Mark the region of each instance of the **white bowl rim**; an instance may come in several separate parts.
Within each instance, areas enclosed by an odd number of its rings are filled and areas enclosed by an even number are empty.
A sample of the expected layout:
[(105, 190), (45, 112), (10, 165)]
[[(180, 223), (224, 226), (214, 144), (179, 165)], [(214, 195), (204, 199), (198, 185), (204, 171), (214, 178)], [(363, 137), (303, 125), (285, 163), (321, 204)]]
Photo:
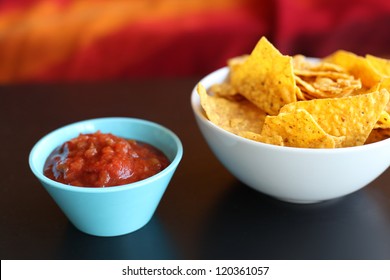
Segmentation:
[(296, 152), (303, 153), (301, 152), (312, 153), (316, 153), (323, 154), (321, 153), (332, 154), (338, 154), (346, 152), (351, 152), (359, 150), (365, 150), (378, 148), (382, 146), (390, 145), (390, 138), (380, 141), (372, 143), (359, 146), (336, 148), (305, 148), (282, 146), (259, 142), (242, 137), (237, 135), (222, 128), (218, 126), (212, 122), (204, 115), (203, 110), (200, 104), (200, 100), (199, 96), (197, 92), (197, 84), (199, 83), (203, 84), (205, 80), (210, 78), (210, 76), (220, 74), (220, 75), (224, 74), (228, 75), (229, 69), (227, 65), (210, 73), (201, 79), (194, 87), (192, 91), (191, 98), (191, 104), (193, 111), (199, 119), (207, 125), (212, 127), (221, 133), (227, 136), (232, 137), (238, 141), (242, 141), (252, 145), (257, 145), (260, 147), (268, 148), (283, 151)]
[[(45, 135), (36, 142), (30, 152), (29, 157), (29, 162), (30, 168), (35, 176), (41, 181), (52, 187), (68, 191), (87, 193), (104, 193), (122, 191), (142, 187), (160, 179), (162, 177), (166, 175), (166, 173), (173, 172), (178, 165), (183, 155), (183, 146), (178, 136), (172, 131), (163, 125), (147, 120), (138, 118), (124, 117), (102, 117), (100, 118), (96, 118), (79, 121), (65, 125), (54, 130)], [(94, 122), (98, 122), (101, 121), (129, 121), (151, 126), (165, 131), (174, 141), (177, 147), (177, 152), (168, 166), (163, 170), (152, 176), (142, 180), (128, 184), (109, 187), (83, 187), (64, 184), (53, 180), (45, 176), (42, 170), (37, 169), (33, 161), (33, 156), (38, 146), (48, 138), (61, 131), (84, 123)], [(59, 143), (60, 146), (63, 143)]]

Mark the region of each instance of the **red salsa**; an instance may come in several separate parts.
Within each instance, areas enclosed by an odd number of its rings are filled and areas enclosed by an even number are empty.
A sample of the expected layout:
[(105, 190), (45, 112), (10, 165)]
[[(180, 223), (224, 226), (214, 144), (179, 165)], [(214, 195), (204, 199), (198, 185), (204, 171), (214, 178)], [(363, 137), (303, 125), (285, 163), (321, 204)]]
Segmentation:
[(91, 187), (105, 187), (116, 186), (135, 182), (149, 177), (158, 173), (167, 167), (170, 163), (167, 157), (159, 150), (151, 145), (138, 141), (125, 139), (109, 134), (98, 132), (91, 134), (81, 134), (77, 137), (65, 143), (53, 151), (46, 161), (44, 168), (44, 175), (53, 180), (66, 184), (74, 186)]

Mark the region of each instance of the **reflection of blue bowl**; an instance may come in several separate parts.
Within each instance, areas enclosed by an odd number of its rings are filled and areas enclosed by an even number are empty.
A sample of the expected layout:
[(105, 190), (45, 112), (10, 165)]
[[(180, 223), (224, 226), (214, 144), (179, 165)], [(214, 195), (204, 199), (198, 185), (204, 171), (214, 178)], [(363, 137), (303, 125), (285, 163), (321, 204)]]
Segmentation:
[[(30, 167), (32, 171), (75, 227), (86, 233), (99, 236), (116, 236), (132, 232), (144, 226), (152, 217), (182, 157), (183, 151), (182, 145), (179, 139), (173, 132), (162, 126), (145, 120), (126, 118), (101, 118), (78, 122), (58, 129), (50, 133), (37, 142), (31, 151), (29, 158)], [(95, 133), (98, 129), (103, 133), (111, 133), (120, 137), (142, 141), (157, 147), (170, 159), (171, 163), (168, 167), (156, 175), (140, 181), (126, 185), (104, 188), (95, 188), (75, 187), (56, 182), (43, 175), (44, 163), (51, 152), (63, 143), (77, 136), (81, 133)]]

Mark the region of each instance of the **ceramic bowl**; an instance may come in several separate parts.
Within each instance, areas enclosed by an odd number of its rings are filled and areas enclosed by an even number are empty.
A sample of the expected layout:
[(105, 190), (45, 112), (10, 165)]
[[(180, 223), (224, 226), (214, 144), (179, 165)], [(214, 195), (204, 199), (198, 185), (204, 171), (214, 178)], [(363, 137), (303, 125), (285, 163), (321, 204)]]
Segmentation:
[[(172, 131), (158, 124), (145, 120), (130, 118), (101, 118), (82, 121), (65, 126), (50, 133), (37, 142), (30, 152), (29, 161), (31, 170), (73, 225), (81, 231), (95, 236), (114, 236), (126, 234), (141, 228), (151, 219), (182, 157), (183, 151), (181, 141)], [(159, 149), (172, 161), (168, 167), (156, 175), (140, 181), (125, 185), (102, 188), (92, 188), (71, 186), (54, 181), (44, 176), (43, 171), (45, 161), (51, 152), (58, 146), (82, 133), (95, 133), (98, 129), (103, 133), (111, 133), (120, 137), (142, 141), (152, 145)]]
[[(210, 122), (205, 116), (200, 104), (200, 100), (196, 88), (192, 91), (191, 100), (192, 108), (199, 128), (210, 148), (221, 163), (239, 180), (253, 189), (283, 201), (298, 203), (313, 203), (341, 197), (352, 193), (364, 187), (374, 180), (390, 166), (390, 139), (362, 146), (333, 149), (317, 149), (282, 147), (249, 140), (228, 132)], [(227, 78), (229, 69), (224, 67), (206, 76), (200, 81), (207, 89), (213, 84), (222, 82)]]

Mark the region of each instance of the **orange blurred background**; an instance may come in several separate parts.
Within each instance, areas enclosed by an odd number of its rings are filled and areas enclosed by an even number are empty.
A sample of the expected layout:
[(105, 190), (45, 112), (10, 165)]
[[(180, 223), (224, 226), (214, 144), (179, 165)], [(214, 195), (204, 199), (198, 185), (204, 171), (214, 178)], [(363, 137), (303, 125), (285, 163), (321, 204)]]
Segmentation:
[(63, 82), (114, 80), (154, 77), (169, 77), (203, 75), (225, 65), (228, 58), (250, 52), (263, 34), (284, 54), (303, 54), (309, 56), (323, 57), (338, 49), (345, 49), (361, 55), (368, 53), (379, 56), (390, 57), (390, 0), (359, 0), (351, 1), (329, 0), (256, 0), (113, 0), (109, 1), (95, 0), (0, 0), (0, 83)]

